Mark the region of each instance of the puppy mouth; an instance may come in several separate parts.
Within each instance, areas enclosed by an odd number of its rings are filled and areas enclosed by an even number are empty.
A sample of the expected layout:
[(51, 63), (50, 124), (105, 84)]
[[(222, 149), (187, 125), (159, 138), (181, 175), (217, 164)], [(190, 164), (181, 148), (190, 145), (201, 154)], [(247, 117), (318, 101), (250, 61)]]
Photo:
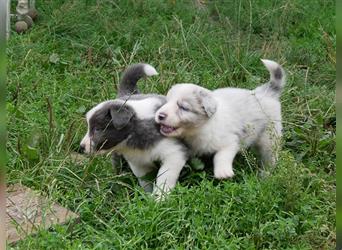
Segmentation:
[(164, 135), (169, 135), (176, 131), (178, 128), (170, 126), (164, 124), (160, 124), (160, 132)]

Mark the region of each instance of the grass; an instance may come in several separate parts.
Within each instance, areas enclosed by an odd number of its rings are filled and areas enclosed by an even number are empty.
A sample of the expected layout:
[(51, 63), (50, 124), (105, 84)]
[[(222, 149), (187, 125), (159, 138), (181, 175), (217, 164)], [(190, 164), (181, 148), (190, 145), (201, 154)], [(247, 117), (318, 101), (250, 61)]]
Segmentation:
[[(335, 117), (335, 2), (315, 0), (308, 2), (303, 0), (209, 1), (197, 5), (190, 1), (91, 1), (46, 1), (38, 3), (40, 18), (37, 24), (25, 35), (12, 34), (8, 44), (8, 91), (7, 95), (8, 125), (8, 161), (7, 184), (21, 183), (40, 191), (50, 199), (70, 208), (81, 216), (81, 221), (70, 230), (67, 225), (55, 227), (19, 242), (13, 249), (264, 249), (335, 249), (335, 154), (335, 133), (330, 121)], [(155, 203), (138, 185), (136, 180), (122, 162), (114, 174), (109, 158), (97, 157), (80, 163), (72, 159), (70, 153), (76, 149), (86, 129), (84, 113), (98, 102), (115, 97), (119, 75), (127, 65), (138, 62), (148, 62), (156, 67), (160, 75), (140, 82), (140, 87), (144, 93), (155, 92), (165, 94), (172, 84), (179, 82), (194, 82), (211, 89), (230, 86), (234, 87), (253, 88), (268, 79), (268, 74), (259, 58), (268, 58), (281, 62), (289, 75), (282, 98), (284, 125), (284, 147), (277, 167), (269, 177), (259, 177), (260, 169), (253, 154), (244, 151), (234, 162), (236, 177), (227, 181), (213, 180), (212, 167), (208, 163), (204, 172), (197, 166), (186, 166), (175, 190), (165, 202)]]

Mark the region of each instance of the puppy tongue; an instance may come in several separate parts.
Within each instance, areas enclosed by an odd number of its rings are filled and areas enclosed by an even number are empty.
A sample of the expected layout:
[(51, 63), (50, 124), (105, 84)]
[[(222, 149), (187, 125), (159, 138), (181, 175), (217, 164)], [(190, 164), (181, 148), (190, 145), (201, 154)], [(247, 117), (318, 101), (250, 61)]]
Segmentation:
[(163, 133), (170, 133), (174, 131), (176, 129), (174, 127), (163, 125), (161, 125), (161, 129)]

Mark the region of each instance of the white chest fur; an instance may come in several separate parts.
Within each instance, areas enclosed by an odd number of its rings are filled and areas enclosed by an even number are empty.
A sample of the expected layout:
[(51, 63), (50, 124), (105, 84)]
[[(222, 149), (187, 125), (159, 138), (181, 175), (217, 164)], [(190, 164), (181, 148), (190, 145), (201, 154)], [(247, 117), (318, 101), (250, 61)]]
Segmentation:
[(195, 131), (190, 136), (185, 138), (186, 143), (189, 145), (192, 150), (193, 154), (199, 154), (197, 155), (214, 153), (218, 150), (222, 148), (225, 144), (229, 142), (229, 138), (227, 138), (228, 134), (227, 131), (223, 130), (219, 128), (221, 126), (214, 126), (215, 121), (211, 121), (213, 122), (209, 122), (200, 128)]

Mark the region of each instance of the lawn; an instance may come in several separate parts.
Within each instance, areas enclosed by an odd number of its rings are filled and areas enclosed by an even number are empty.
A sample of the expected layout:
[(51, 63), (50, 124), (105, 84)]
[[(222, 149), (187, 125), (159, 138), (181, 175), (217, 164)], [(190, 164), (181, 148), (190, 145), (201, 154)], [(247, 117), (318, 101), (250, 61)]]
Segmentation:
[[(335, 24), (335, 1), (329, 0), (259, 0), (253, 1), (241, 0), (193, 1), (125, 0), (117, 1), (47, 0), (37, 2), (40, 15), (39, 20), (29, 32), (22, 35), (12, 33), (7, 49), (8, 63), (7, 109), (8, 113), (7, 172), (7, 184), (21, 183), (41, 192), (51, 200), (58, 202), (79, 214), (82, 220), (70, 229), (68, 225), (58, 226), (28, 238), (11, 247), (15, 249), (335, 249), (335, 200), (336, 182), (334, 117), (335, 113), (335, 85), (336, 81), (335, 58), (336, 41)], [(96, 157), (77, 162), (72, 156), (86, 130), (85, 112), (97, 103), (116, 97), (116, 85), (123, 70), (132, 63), (147, 62), (156, 67), (159, 76), (140, 81), (141, 92), (165, 94), (172, 84), (179, 82), (193, 82), (211, 89), (222, 87), (239, 87), (251, 89), (268, 80), (268, 74), (261, 62), (261, 57), (281, 62), (287, 73), (287, 84), (282, 96), (284, 127), (283, 149), (277, 166), (268, 177), (260, 175), (262, 169), (251, 151), (242, 152), (234, 162), (236, 176), (232, 180), (220, 181), (214, 180), (211, 163), (204, 167), (199, 163), (186, 165), (176, 188), (164, 202), (157, 203), (138, 186), (137, 181), (122, 161), (113, 171), (110, 157)]]

